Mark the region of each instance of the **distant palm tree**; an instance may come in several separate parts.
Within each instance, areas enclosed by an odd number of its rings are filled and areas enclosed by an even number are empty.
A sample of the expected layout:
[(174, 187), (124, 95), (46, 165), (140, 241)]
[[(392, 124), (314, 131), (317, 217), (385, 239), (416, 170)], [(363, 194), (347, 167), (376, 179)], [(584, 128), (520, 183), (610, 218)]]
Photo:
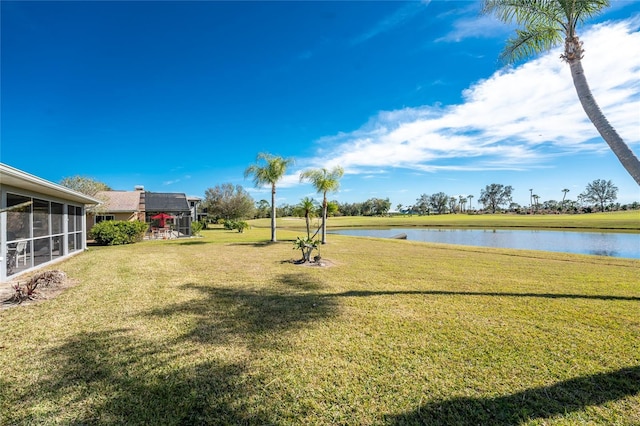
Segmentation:
[(561, 208), (564, 212), (564, 209), (566, 194), (571, 191), (570, 190), (565, 188), (565, 189), (562, 190), (563, 194), (562, 205), (561, 203)]
[(589, 18), (598, 14), (603, 8), (608, 7), (610, 2), (605, 0), (484, 0), (483, 13), (493, 14), (500, 20), (509, 24), (514, 22), (524, 28), (516, 30), (516, 35), (507, 41), (502, 57), (507, 62), (513, 62), (547, 50), (561, 43), (564, 37), (565, 50), (561, 58), (569, 64), (575, 88), (579, 99), (588, 117), (624, 167), (640, 186), (640, 161), (608, 121), (600, 109), (591, 92), (581, 62), (584, 51), (577, 35), (577, 26)]
[(275, 203), (276, 193), (276, 184), (284, 175), (288, 166), (294, 161), (291, 159), (285, 159), (279, 156), (275, 156), (268, 153), (258, 153), (256, 160), (256, 164), (249, 166), (244, 173), (245, 178), (253, 174), (253, 181), (256, 187), (267, 185), (271, 185), (271, 241), (276, 243), (276, 207)]
[(339, 179), (343, 176), (344, 171), (340, 166), (336, 166), (330, 171), (325, 168), (319, 169), (312, 169), (305, 171), (300, 174), (300, 181), (309, 181), (314, 186), (318, 193), (323, 193), (322, 212), (322, 226), (321, 243), (326, 245), (326, 222), (328, 201), (327, 200), (327, 193), (337, 191), (339, 187)]
[(465, 209), (466, 199), (466, 197), (462, 195), (459, 195), (460, 212), (461, 211), (462, 213)]
[(539, 204), (539, 195), (533, 194), (533, 198), (535, 203), (535, 210), (538, 211), (539, 209), (538, 202)]
[(467, 197), (469, 200), (469, 209), (472, 209), (472, 203), (471, 201), (473, 197), (474, 199), (474, 196), (472, 195), (468, 195)]
[(533, 189), (531, 188), (529, 189), (530, 193), (530, 211), (533, 212), (533, 191), (532, 193)]

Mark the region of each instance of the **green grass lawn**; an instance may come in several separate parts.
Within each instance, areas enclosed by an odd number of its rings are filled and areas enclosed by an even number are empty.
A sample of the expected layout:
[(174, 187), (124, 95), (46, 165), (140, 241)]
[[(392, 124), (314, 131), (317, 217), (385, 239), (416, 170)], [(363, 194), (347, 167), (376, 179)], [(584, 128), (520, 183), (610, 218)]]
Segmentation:
[[(386, 217), (330, 217), (327, 222), (327, 226), (331, 228), (358, 227), (421, 227), (486, 228), (540, 228), (574, 230), (596, 229), (601, 230), (630, 231), (640, 231), (640, 210), (585, 214), (520, 215), (512, 214), (484, 214), (480, 215), (458, 214), (432, 215), (397, 215)], [(278, 218), (278, 227), (301, 229), (306, 225), (303, 218), (288, 218)], [(256, 227), (270, 227), (270, 219), (260, 219), (249, 222)], [(313, 226), (318, 227), (319, 218), (313, 220)]]
[(0, 311), (0, 424), (142, 424), (405, 425), (515, 425), (640, 425), (640, 260), (469, 247), (330, 235), (320, 254), (335, 266), (314, 268), (290, 263), (301, 256), (291, 244), (300, 231), (278, 230), (279, 243), (269, 243), (270, 229), (254, 227), (243, 234), (219, 229), (204, 231), (204, 238), (146, 242), (120, 247), (95, 247), (56, 266), (78, 283), (52, 300)]

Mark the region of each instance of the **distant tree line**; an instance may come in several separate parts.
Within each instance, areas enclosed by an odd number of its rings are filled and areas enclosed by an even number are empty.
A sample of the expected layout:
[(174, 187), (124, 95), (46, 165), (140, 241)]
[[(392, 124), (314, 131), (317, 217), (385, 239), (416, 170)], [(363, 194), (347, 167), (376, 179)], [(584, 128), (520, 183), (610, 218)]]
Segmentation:
[[(626, 205), (616, 203), (618, 188), (609, 180), (598, 179), (588, 184), (583, 192), (574, 200), (567, 197), (568, 189), (562, 189), (562, 199), (541, 201), (539, 196), (530, 190), (530, 203), (527, 207), (512, 201), (514, 189), (511, 185), (491, 184), (486, 186), (477, 198), (477, 207), (473, 206), (474, 195), (464, 195), (450, 196), (443, 192), (429, 194), (421, 194), (413, 205), (408, 206), (398, 205), (395, 214), (405, 214), (428, 215), (433, 214), (486, 213), (507, 212), (523, 214), (578, 213), (640, 209), (640, 203), (636, 202)], [(270, 204), (267, 200), (254, 201), (249, 194), (238, 185), (224, 184), (207, 190), (204, 203), (208, 210), (209, 220), (229, 219), (270, 218), (271, 211)], [(362, 202), (349, 202), (327, 201), (327, 216), (382, 216), (390, 214), (391, 204), (389, 198), (371, 198)], [(304, 199), (298, 205), (282, 204), (276, 208), (277, 217), (322, 217), (322, 205), (311, 199)]]

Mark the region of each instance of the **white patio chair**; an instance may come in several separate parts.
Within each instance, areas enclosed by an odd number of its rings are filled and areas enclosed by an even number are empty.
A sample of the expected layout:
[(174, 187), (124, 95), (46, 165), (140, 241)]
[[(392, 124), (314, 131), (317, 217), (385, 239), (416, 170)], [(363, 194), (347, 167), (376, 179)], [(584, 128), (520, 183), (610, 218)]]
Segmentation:
[(26, 241), (22, 241), (17, 243), (16, 248), (16, 266), (18, 266), (21, 259), (26, 267), (27, 263), (27, 246), (28, 242)]

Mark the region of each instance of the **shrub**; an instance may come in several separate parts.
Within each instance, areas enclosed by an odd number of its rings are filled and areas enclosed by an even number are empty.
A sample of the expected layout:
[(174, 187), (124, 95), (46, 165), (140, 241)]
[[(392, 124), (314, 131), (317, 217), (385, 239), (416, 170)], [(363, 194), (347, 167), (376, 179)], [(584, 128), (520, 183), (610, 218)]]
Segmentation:
[(249, 228), (249, 224), (245, 221), (236, 221), (234, 228), (238, 230), (238, 232), (242, 233), (247, 229)]
[(295, 242), (293, 248), (297, 250), (301, 250), (303, 256), (299, 263), (311, 262), (311, 255), (314, 250), (318, 250), (318, 254), (314, 258), (314, 262), (320, 260), (319, 249), (320, 240), (314, 240), (308, 237), (302, 238), (298, 236)]
[(19, 304), (26, 300), (34, 300), (37, 295), (36, 289), (39, 285), (42, 287), (53, 287), (63, 283), (67, 280), (67, 276), (63, 271), (55, 270), (50, 271), (44, 271), (35, 275), (22, 286), (19, 282), (13, 285), (15, 293), (10, 299), (6, 301)]
[(199, 236), (201, 231), (203, 228), (203, 223), (201, 222), (195, 221), (191, 223), (191, 227), (192, 235), (195, 236)]
[(149, 224), (138, 221), (104, 221), (95, 225), (89, 232), (89, 236), (95, 240), (98, 245), (120, 245), (133, 243), (142, 240)]
[(238, 232), (242, 233), (247, 229), (249, 228), (249, 224), (245, 221), (233, 220), (224, 220), (223, 224), (225, 229), (230, 230), (238, 230)]

